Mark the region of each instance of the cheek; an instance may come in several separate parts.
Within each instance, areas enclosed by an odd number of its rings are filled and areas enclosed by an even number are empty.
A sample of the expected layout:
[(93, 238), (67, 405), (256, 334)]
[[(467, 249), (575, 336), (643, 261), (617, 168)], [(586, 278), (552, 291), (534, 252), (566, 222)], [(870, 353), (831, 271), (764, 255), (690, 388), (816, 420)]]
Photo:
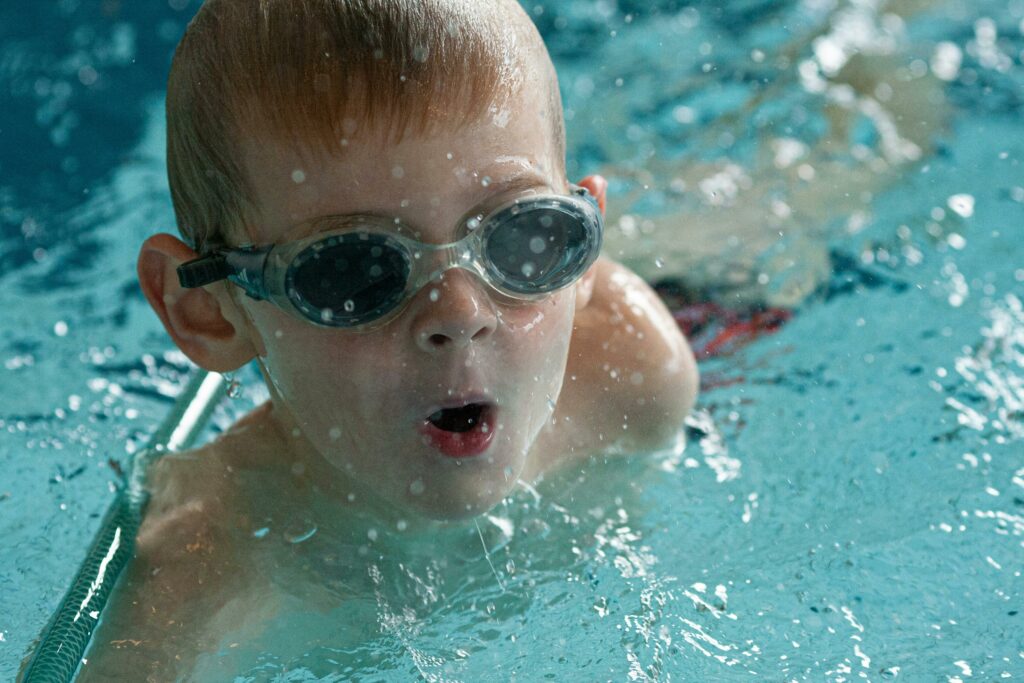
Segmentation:
[(275, 386), (282, 397), (307, 414), (315, 414), (317, 405), (336, 405), (342, 400), (351, 405), (354, 392), (358, 390), (360, 399), (358, 404), (372, 411), (393, 388), (389, 385), (402, 374), (396, 372), (401, 364), (397, 350), (390, 348), (390, 339), (383, 335), (374, 335), (372, 339), (335, 330), (321, 329), (272, 311), (256, 321), (262, 331), (266, 355), (263, 360)]
[(498, 315), (505, 330), (518, 338), (533, 344), (553, 343), (564, 334), (571, 334), (571, 328), (575, 302), (575, 290), (571, 289), (556, 294), (540, 302), (526, 303), (515, 303), (499, 306)]
[(534, 388), (544, 397), (556, 398), (562, 382), (571, 338), (575, 297), (570, 292), (559, 294), (541, 303), (506, 307), (501, 312), (502, 327), (509, 340), (507, 347), (509, 356), (514, 359), (522, 374), (520, 381), (523, 387)]

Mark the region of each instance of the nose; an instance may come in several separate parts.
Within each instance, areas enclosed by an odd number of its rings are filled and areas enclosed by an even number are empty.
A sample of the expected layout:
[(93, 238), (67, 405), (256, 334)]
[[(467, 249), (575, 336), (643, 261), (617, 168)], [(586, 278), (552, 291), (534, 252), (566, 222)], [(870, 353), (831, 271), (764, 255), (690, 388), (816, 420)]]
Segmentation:
[(465, 349), (473, 342), (485, 340), (493, 334), (497, 327), (497, 314), (489, 297), (476, 277), (456, 267), (445, 272), (442, 280), (428, 283), (417, 295), (420, 300), (413, 328), (417, 345), (425, 351), (433, 352), (445, 349)]

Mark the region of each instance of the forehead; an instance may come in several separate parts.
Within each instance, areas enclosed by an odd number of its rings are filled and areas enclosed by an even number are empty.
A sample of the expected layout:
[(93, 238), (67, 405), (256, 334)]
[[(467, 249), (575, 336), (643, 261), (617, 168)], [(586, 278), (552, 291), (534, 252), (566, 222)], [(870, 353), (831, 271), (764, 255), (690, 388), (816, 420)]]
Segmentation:
[(549, 110), (548, 97), (534, 91), (490, 108), (482, 117), (463, 126), (443, 127), (428, 134), (407, 134), (396, 140), (385, 131), (349, 127), (338, 148), (328, 149), (303, 140), (251, 137), (242, 141), (242, 161), (253, 196), (252, 215), (247, 219), (249, 239), (257, 244), (297, 237), (303, 225), (326, 216), (354, 213), (374, 213), (394, 216), (421, 225), (426, 217), (443, 226), (452, 223), (510, 182), (534, 182), (554, 189), (564, 184), (561, 174), (562, 162), (551, 119), (557, 113)]

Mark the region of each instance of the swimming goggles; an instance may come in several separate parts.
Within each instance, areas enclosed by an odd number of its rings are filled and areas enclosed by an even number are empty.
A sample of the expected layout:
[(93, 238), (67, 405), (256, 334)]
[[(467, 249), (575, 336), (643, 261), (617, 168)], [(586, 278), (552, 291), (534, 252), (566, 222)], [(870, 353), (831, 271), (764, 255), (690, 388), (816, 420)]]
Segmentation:
[(297, 241), (272, 245), (217, 249), (176, 269), (183, 288), (196, 288), (228, 278), (255, 300), (267, 300), (286, 311), (317, 325), (332, 328), (363, 328), (380, 325), (393, 318), (418, 290), (453, 267), (474, 273), (501, 294), (515, 300), (536, 301), (577, 281), (598, 258), (603, 238), (603, 220), (596, 201), (583, 187), (573, 187), (570, 195), (530, 195), (504, 203), (485, 216), (474, 216), (463, 221), (459, 228), (467, 233), (458, 241), (441, 245), (423, 243), (406, 237), (398, 220), (376, 216), (339, 217), (337, 226)]

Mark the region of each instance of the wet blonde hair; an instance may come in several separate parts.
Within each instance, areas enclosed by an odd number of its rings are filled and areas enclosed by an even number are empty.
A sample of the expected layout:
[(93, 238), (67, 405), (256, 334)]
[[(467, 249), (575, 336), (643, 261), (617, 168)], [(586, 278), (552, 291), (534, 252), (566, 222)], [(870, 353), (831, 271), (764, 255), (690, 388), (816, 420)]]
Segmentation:
[[(424, 135), (439, 128), (456, 129), (494, 111), (524, 87), (537, 87), (530, 81), (539, 71), (549, 91), (549, 109), (559, 160), (564, 162), (564, 127), (556, 77), (538, 33), (513, 0), (207, 0), (190, 24), (174, 55), (166, 101), (168, 178), (179, 229), (198, 251), (225, 241), (228, 235), (241, 230), (254, 199), (243, 171), (240, 140), (271, 136), (338, 152), (346, 139), (365, 126), (396, 140), (407, 134)], [(540, 70), (527, 55), (538, 50), (543, 56)]]

